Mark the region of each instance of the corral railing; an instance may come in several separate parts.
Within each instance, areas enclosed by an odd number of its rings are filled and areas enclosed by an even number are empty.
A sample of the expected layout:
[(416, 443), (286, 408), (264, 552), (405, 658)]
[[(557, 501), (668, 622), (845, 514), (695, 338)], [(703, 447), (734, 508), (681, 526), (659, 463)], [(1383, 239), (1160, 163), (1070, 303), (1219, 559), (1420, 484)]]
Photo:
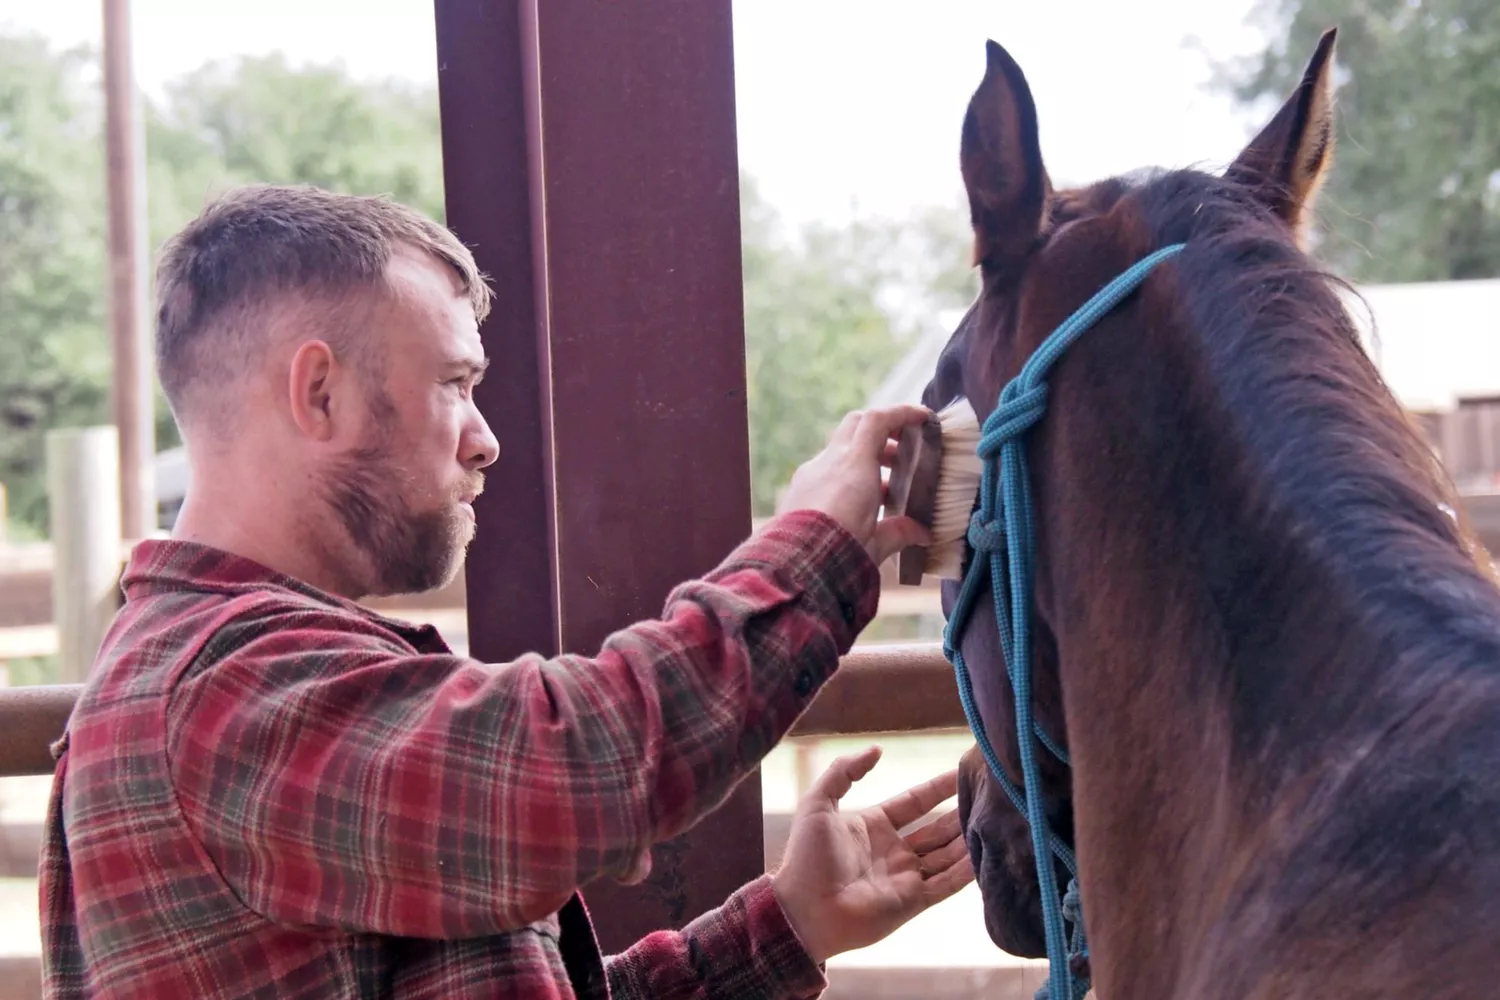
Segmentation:
[[(938, 643), (857, 647), (842, 661), (840, 668), (791, 731), (793, 737), (898, 733), (951, 729), (965, 725), (951, 670)], [(83, 685), (71, 684), (0, 689), (0, 777), (51, 774), (54, 768), (49, 745), (60, 736)]]
[[(808, 741), (823, 737), (951, 732), (965, 725), (951, 670), (938, 643), (856, 646), (791, 731), (792, 741)], [(977, 997), (1031, 997), (1041, 973), (1014, 967), (943, 969), (862, 967), (832, 969), (826, 999), (922, 997), (926, 1000), (966, 1000)], [(76, 683), (0, 689), (0, 778), (52, 774), (51, 744), (61, 735), (82, 687)], [(34, 955), (0, 956), (0, 1000), (37, 1000), (40, 996), (40, 960)], [(0, 827), (0, 856), (10, 853), (18, 868), (9, 875), (27, 877), (40, 841), (41, 828), (33, 826)], [(769, 812), (763, 817), (764, 857), (768, 865), (776, 862), (791, 817)]]

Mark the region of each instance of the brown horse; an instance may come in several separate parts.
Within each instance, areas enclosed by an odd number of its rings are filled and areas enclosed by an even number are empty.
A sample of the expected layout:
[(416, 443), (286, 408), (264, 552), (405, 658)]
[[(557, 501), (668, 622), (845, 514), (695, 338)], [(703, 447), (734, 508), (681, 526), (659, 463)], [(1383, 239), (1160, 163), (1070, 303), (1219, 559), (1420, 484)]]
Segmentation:
[[(1053, 191), (1039, 151), (1036, 111), (1021, 69), (995, 43), (963, 124), (961, 154), (983, 291), (948, 343), (923, 400), (933, 408), (965, 395), (982, 419), (1040, 341), (1099, 288), (1159, 247), (1186, 244), (1069, 349), (1051, 373), (1048, 409), (1026, 443), (1033, 483), (1037, 569), (1031, 616), (1036, 720), (1071, 756), (1071, 769), (1038, 749), (1047, 819), (1076, 853), (1095, 991), (1103, 998), (1466, 998), (1500, 996), (1500, 591), (1458, 516), (1451, 485), (1362, 350), (1335, 280), (1315, 266), (1301, 246), (1312, 199), (1332, 155), (1332, 31), (1322, 39), (1297, 90), (1222, 176), (1182, 169), (1111, 179), (1077, 190)], [(972, 751), (961, 768), (960, 807), (993, 942), (1014, 955), (1045, 955), (1029, 827)], [(959, 637), (985, 730), (1012, 782), (1021, 783), (1012, 692), (987, 598)], [(944, 584), (945, 614), (956, 589)]]

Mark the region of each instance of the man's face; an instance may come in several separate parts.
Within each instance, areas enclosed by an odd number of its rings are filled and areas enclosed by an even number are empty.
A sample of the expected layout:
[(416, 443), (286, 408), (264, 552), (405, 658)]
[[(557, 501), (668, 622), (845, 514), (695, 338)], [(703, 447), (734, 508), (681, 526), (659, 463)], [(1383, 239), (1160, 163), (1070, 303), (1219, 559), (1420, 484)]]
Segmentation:
[(473, 390), (484, 370), (485, 360), (473, 310), (444, 265), (428, 257), (406, 252), (393, 258), (389, 271), (392, 294), (374, 310), (364, 334), (379, 354), (373, 377), (365, 378), (355, 443), (332, 459), (326, 478), (328, 501), (366, 564), (361, 587), (369, 594), (415, 593), (444, 586), (454, 578), (476, 527), (471, 503), (482, 489), (482, 469), (496, 460), (499, 445), (473, 402)]

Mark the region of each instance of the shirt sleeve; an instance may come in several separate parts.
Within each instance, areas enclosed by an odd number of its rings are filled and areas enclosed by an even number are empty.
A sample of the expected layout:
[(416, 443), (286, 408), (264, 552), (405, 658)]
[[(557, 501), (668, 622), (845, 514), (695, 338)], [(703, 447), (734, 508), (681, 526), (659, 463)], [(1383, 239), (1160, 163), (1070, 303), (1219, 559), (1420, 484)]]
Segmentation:
[(820, 996), (828, 985), (823, 966), (814, 962), (791, 927), (774, 894), (769, 876), (761, 876), (733, 894), (725, 904), (699, 917), (680, 931), (663, 930), (651, 933), (624, 952), (606, 959), (605, 964), (611, 998), (618, 1000), (703, 1000), (729, 996), (742, 1000), (811, 1000)]
[(857, 540), (820, 513), (796, 512), (770, 522), (707, 576), (676, 588), (660, 617), (614, 633), (594, 658), (528, 656), (500, 665), (456, 656), (417, 654), (377, 622), (331, 607), (327, 611), (285, 601), (237, 616), (217, 632), (167, 707), (167, 738), (175, 788), (191, 831), (245, 904), (268, 919), (353, 932), (449, 937), (502, 933), (545, 918), (588, 882), (605, 876), (633, 882), (649, 873), (651, 846), (675, 836), (720, 804), (785, 734), (877, 611), (879, 571)]

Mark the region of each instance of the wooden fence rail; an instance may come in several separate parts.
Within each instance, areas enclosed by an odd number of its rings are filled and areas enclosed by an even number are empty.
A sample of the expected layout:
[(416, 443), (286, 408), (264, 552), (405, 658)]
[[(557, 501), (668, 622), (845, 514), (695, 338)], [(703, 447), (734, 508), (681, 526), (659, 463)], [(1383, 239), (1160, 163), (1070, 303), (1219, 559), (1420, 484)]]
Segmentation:
[(78, 684), (35, 686), (0, 689), (0, 777), (50, 774), (54, 769), (49, 747), (62, 733), (82, 686)]
[[(938, 644), (921, 644), (857, 647), (843, 661), (840, 668), (792, 730), (793, 737), (911, 732), (965, 726), (952, 671)], [(49, 745), (61, 735), (82, 686), (69, 684), (0, 689), (0, 777), (49, 774), (54, 770)]]
[[(840, 668), (791, 731), (793, 737), (944, 731), (965, 726), (952, 671), (937, 643), (918, 644), (856, 647), (843, 661)], [(979, 997), (1021, 1000), (1033, 995), (1041, 975), (1029, 965), (1012, 963), (989, 967), (937, 969), (832, 968), (827, 1000), (884, 1000), (921, 994), (929, 1000), (974, 1000)], [(50, 774), (54, 768), (49, 746), (61, 735), (83, 685), (66, 684), (0, 689), (0, 777)], [(23, 954), (0, 957), (0, 1000), (37, 1000), (41, 995), (39, 957)], [(42, 830), (36, 824), (0, 828), (0, 855), (10, 855), (15, 871), (0, 871), (0, 876), (30, 877)], [(767, 813), (763, 818), (765, 864), (777, 865), (791, 816)]]

